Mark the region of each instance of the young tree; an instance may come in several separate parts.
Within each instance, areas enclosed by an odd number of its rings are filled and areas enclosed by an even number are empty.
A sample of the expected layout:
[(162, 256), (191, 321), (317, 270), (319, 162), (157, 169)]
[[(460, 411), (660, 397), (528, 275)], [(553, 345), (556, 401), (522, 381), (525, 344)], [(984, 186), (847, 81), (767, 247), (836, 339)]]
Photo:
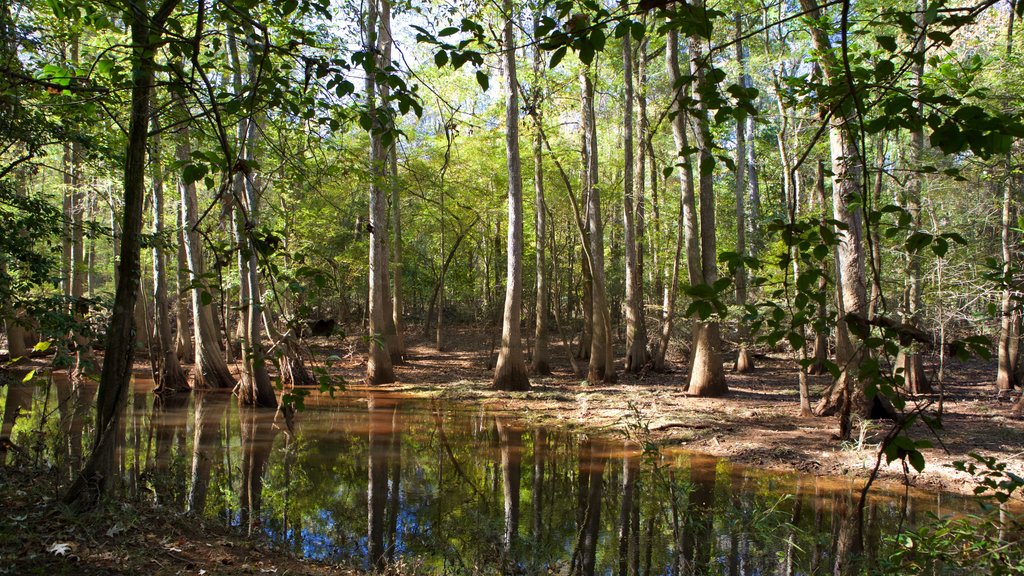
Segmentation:
[(513, 5), (511, 0), (504, 0), (503, 7), (505, 20), (503, 36), (503, 51), (506, 76), (506, 154), (508, 173), (507, 273), (501, 344), (492, 387), (499, 390), (529, 390), (530, 385), (523, 356), (520, 329), (522, 273), (523, 232), (522, 183), (520, 161), (518, 116), (519, 112), (513, 24)]
[(124, 172), (124, 211), (121, 242), (120, 279), (115, 294), (113, 313), (107, 333), (106, 351), (96, 405), (97, 412), (93, 450), (83, 469), (64, 497), (65, 503), (77, 508), (89, 508), (101, 497), (111, 493), (116, 483), (117, 468), (116, 449), (134, 361), (134, 309), (140, 291), (142, 222), (145, 191), (146, 154), (150, 116), (150, 100), (155, 78), (155, 55), (166, 21), (178, 5), (178, 0), (163, 0), (152, 13), (145, 0), (138, 0), (130, 6), (127, 14), (132, 44), (131, 66), (132, 70), (131, 106)]

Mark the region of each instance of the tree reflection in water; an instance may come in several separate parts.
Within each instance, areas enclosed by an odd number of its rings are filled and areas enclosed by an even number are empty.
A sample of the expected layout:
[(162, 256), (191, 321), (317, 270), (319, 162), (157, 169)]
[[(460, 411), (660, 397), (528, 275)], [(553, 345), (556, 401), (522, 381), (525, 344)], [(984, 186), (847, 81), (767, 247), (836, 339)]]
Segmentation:
[[(635, 576), (659, 574), (841, 574), (855, 567), (846, 555), (858, 488), (842, 480), (782, 474), (738, 467), (719, 459), (678, 451), (645, 454), (627, 442), (523, 425), (515, 416), (382, 394), (308, 398), (288, 434), (282, 417), (273, 410), (233, 409), (230, 395), (210, 392), (153, 398), (151, 418), (132, 418), (134, 439), (121, 448), (124, 474), (138, 476), (163, 505), (224, 519), (244, 532), (268, 538), (306, 556), (380, 571), (400, 562), (423, 573), (456, 574), (540, 573)], [(887, 552), (878, 545), (883, 536), (914, 525), (921, 511), (975, 511), (973, 500), (900, 490), (890, 495), (878, 490), (865, 509), (864, 555), (868, 570)], [(70, 403), (61, 407), (61, 441), (52, 443), (58, 463), (80, 458), (82, 424)], [(10, 386), (5, 404), (3, 434), (14, 430), (19, 408), (33, 405), (33, 386)], [(50, 402), (70, 402), (77, 395), (58, 377)], [(133, 415), (144, 414), (151, 401), (137, 393)]]

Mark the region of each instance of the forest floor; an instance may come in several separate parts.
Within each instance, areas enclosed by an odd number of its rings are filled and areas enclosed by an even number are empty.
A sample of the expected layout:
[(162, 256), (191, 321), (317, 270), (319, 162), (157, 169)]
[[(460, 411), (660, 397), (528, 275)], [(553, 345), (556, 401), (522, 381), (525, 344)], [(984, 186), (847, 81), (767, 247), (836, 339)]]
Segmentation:
[(248, 538), (239, 532), (145, 502), (111, 504), (81, 515), (72, 514), (56, 500), (53, 472), (24, 463), (0, 467), (0, 574), (57, 576), (68, 575), (199, 575), (203, 576), (260, 574), (314, 576), (360, 574), (353, 571), (304, 560), (288, 552), (271, 547), (261, 539)]
[[(372, 389), (441, 399), (510, 412), (533, 423), (604, 435), (630, 434), (634, 439), (652, 440), (664, 450), (685, 450), (708, 454), (753, 467), (818, 475), (867, 478), (877, 462), (877, 443), (892, 423), (888, 421), (873, 421), (855, 430), (860, 442), (839, 441), (837, 417), (800, 417), (796, 364), (790, 357), (764, 355), (756, 358), (757, 370), (742, 375), (731, 372), (731, 360), (727, 365), (728, 396), (712, 399), (687, 396), (682, 390), (686, 375), (685, 350), (670, 349), (668, 373), (619, 374), (617, 383), (592, 386), (573, 373), (562, 344), (551, 342), (553, 375), (531, 378), (533, 391), (513, 393), (490, 390), (493, 360), (491, 331), (484, 328), (451, 329), (442, 353), (418, 334), (409, 338), (405, 363), (396, 367), (398, 383)], [(997, 399), (994, 390), (995, 363), (977, 360), (961, 363), (954, 359), (946, 361), (942, 429), (934, 433), (922, 424), (914, 424), (909, 432), (915, 440), (930, 440), (935, 447), (923, 450), (927, 465), (921, 474), (910, 468), (907, 476), (898, 460), (887, 466), (883, 458), (879, 478), (884, 482), (907, 482), (919, 488), (970, 494), (976, 485), (968, 475), (955, 469), (952, 462), (969, 459), (972, 452), (996, 458), (1018, 475), (1024, 476), (1024, 420), (1010, 416), (1011, 401)], [(350, 336), (346, 343), (340, 370), (353, 393), (364, 389), (359, 383), (365, 376), (365, 359), (360, 338)], [(812, 405), (831, 380), (829, 376), (809, 377)], [(339, 354), (327, 339), (314, 339), (314, 348), (318, 353)], [(917, 402), (932, 402), (931, 411), (937, 407), (938, 395), (919, 398)], [(926, 358), (927, 373), (934, 377), (937, 366), (930, 364)]]

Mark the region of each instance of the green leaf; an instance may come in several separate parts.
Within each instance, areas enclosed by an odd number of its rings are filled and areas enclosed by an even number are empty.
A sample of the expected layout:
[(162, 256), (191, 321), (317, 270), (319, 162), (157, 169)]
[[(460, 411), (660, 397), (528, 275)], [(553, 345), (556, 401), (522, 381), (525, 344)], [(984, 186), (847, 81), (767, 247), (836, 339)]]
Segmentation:
[(876, 40), (882, 48), (891, 52), (895, 52), (897, 49), (897, 45), (896, 40), (893, 36), (883, 35), (877, 35)]
[(439, 69), (447, 64), (449, 58), (447, 52), (443, 50), (439, 50), (434, 56), (434, 62)]
[(912, 467), (918, 472), (922, 472), (925, 466), (925, 461), (924, 457), (922, 453), (916, 450), (911, 450), (907, 455), (908, 460)]
[(50, 341), (40, 341), (33, 347), (33, 351), (38, 352), (44, 352), (50, 348), (52, 344)]
[(476, 70), (476, 79), (478, 83), (485, 92), (489, 89), (489, 77), (485, 72), (481, 70)]
[(563, 46), (554, 51), (549, 63), (549, 69), (554, 69), (558, 65), (565, 55), (567, 50), (567, 46)]
[(438, 33), (438, 37), (445, 37), (450, 36), (458, 32), (459, 30), (457, 27), (451, 26), (443, 29)]
[(37, 369), (33, 369), (28, 372), (25, 376), (22, 381), (24, 383), (31, 381), (34, 377)]
[(204, 164), (190, 164), (185, 166), (182, 172), (182, 178), (186, 184), (191, 184), (203, 178), (208, 173), (208, 166)]

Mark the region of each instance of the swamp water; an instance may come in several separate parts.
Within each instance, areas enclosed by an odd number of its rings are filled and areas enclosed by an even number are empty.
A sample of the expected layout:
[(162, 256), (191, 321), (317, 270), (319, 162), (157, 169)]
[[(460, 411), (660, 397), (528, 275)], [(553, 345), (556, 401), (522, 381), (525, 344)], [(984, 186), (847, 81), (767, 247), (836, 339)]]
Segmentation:
[[(746, 468), (710, 456), (681, 452), (644, 453), (636, 439), (597, 437), (524, 423), (513, 414), (491, 412), (470, 406), (353, 390), (332, 398), (312, 395), (289, 425), (277, 411), (240, 408), (229, 394), (210, 392), (155, 398), (151, 383), (141, 381), (135, 386), (124, 420), (126, 442), (121, 451), (125, 488), (172, 509), (193, 511), (307, 557), (368, 569), (400, 564), (410, 573), (463, 574), (508, 572), (526, 574), (831, 574), (843, 539), (853, 525), (859, 486), (847, 481)], [(81, 457), (82, 438), (90, 438), (92, 410), (59, 385), (48, 389), (10, 385), (5, 403), (4, 432), (11, 433), (17, 406), (36, 409), (18, 422), (16, 432), (31, 438), (32, 430), (54, 429), (47, 451), (55, 466), (69, 474)], [(952, 495), (876, 488), (865, 510), (865, 552), (869, 560), (881, 553), (882, 534), (892, 535), (933, 515), (964, 514), (978, 509), (973, 500)]]

